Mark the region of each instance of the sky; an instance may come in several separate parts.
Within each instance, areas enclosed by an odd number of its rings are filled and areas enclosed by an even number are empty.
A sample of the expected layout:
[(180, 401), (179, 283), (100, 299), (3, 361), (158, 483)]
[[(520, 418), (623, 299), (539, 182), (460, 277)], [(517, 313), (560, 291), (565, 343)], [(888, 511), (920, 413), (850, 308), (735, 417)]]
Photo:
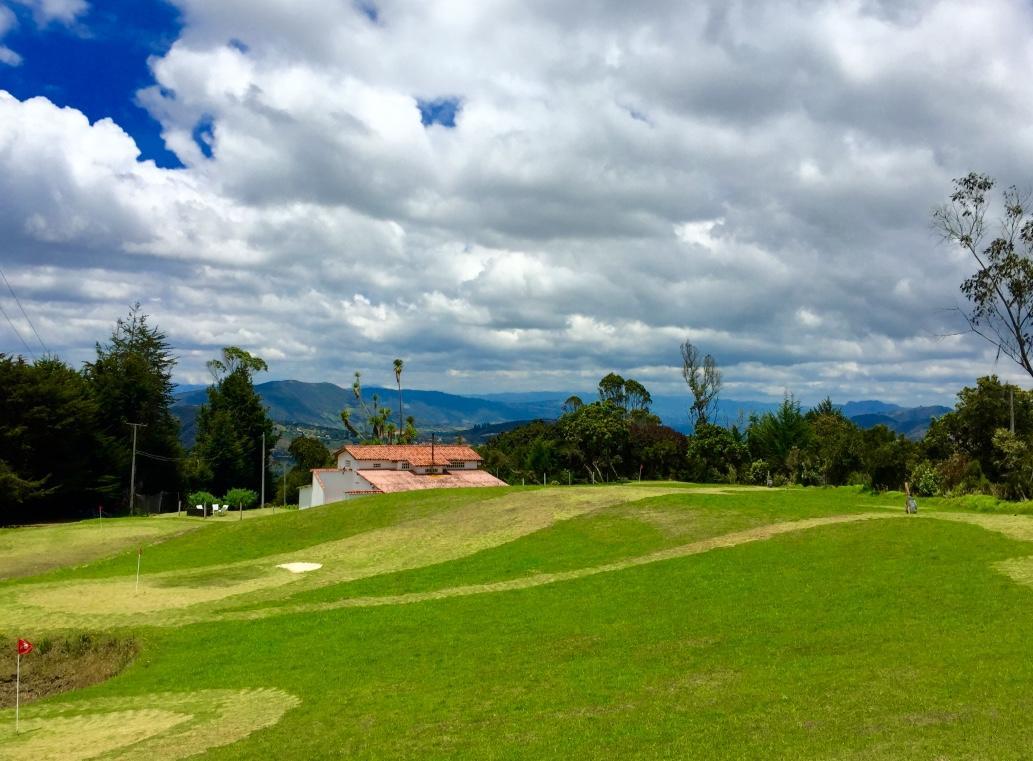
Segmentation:
[(0, 282), (0, 352), (16, 353), (51, 351), (78, 367), (135, 301), (166, 334), (179, 355), (178, 382), (207, 383), (205, 363), (227, 345), (241, 346), (269, 362), (267, 377), (350, 383), (355, 369), (371, 384), (393, 384), (392, 359), (406, 360), (405, 385), (469, 394), (519, 390), (588, 390), (610, 370), (636, 378), (655, 393), (682, 393), (679, 345), (688, 338), (723, 368), (725, 399), (881, 399), (906, 404), (950, 403), (959, 389), (991, 371), (1029, 386), (1013, 366), (965, 329), (959, 285), (975, 264), (935, 234), (930, 213), (949, 198), (953, 179), (975, 170), (1026, 188), (1033, 176), (1033, 4), (1026, 0), (744, 0), (556, 3), (537, 0), (219, 0), (0, 0), (0, 266), (11, 288)]

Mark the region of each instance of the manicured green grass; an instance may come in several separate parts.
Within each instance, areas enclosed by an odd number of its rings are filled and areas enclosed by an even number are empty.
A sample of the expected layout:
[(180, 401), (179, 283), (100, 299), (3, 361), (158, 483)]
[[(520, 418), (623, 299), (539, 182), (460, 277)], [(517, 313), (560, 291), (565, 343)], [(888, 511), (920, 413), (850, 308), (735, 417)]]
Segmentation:
[[(387, 499), (374, 500), (364, 499), (347, 503), (347, 509), (331, 506), (305, 510), (282, 510), (261, 520), (241, 521), (222, 519), (176, 518), (190, 527), (202, 526), (205, 532), (183, 537), (175, 542), (148, 548), (147, 567), (152, 573), (220, 565), (282, 553), (400, 523), (495, 496), (503, 491), (495, 488), (443, 493), (411, 493), (392, 495)], [(132, 552), (62, 575), (66, 578), (101, 578), (125, 574), (125, 559), (136, 552), (134, 547)]]
[[(384, 574), (293, 595), (287, 602), (312, 602), (373, 595), (393, 595), (511, 579), (536, 573), (560, 572), (599, 565), (753, 527), (828, 514), (828, 495), (815, 490), (751, 492), (749, 500), (729, 500), (729, 495), (699, 494), (672, 494), (616, 505), (567, 520), (500, 546), (493, 547), (455, 561), (394, 573)], [(840, 513), (864, 512), (864, 508), (845, 505)]]
[[(1033, 658), (1033, 589), (999, 571), (1003, 562), (1033, 555), (1024, 524), (939, 520), (937, 512), (954, 515), (958, 506), (925, 502), (918, 518), (905, 518), (897, 494), (880, 499), (851, 490), (798, 489), (708, 494), (692, 489), (653, 496), (627, 490), (630, 501), (599, 499), (593, 508), (450, 560), (305, 590), (278, 587), (243, 607), (267, 610), (257, 620), (202, 620), (182, 627), (134, 625), (142, 653), (130, 668), (109, 682), (36, 705), (69, 704), (60, 715), (97, 724), (96, 739), (113, 707), (162, 708), (166, 713), (133, 714), (134, 728), (152, 720), (149, 759), (177, 758), (170, 732), (203, 734), (207, 725), (197, 717), (172, 729), (168, 693), (214, 696), (232, 706), (232, 691), (266, 689), (278, 708), (236, 728), (232, 745), (195, 744), (211, 759), (665, 758), (1028, 759), (1033, 735)], [(490, 494), (397, 495), (243, 523), (237, 530), (212, 527), (146, 550), (166, 572), (183, 571), (190, 584), (222, 584), (215, 566), (231, 536), (230, 557), (243, 562), (324, 545), (354, 548), (364, 535), (409, 524), (438, 529)], [(343, 597), (392, 595), (597, 567), (772, 524), (865, 513), (882, 519), (803, 528), (767, 539), (521, 589), (385, 606), (317, 609)], [(108, 578), (120, 574), (115, 560), (47, 577), (47, 581)], [(7, 727), (0, 730), (0, 757), (22, 748)], [(577, 492), (551, 489), (526, 493), (561, 502)], [(205, 698), (175, 702), (177, 712), (204, 711)], [(276, 612), (277, 604), (311, 602), (309, 612)], [(32, 580), (1, 585), (24, 590)], [(242, 706), (263, 704), (246, 694)]]
[(171, 516), (100, 519), (68, 524), (57, 524), (0, 529), (0, 580), (42, 573), (51, 569), (83, 564), (114, 554), (136, 549), (140, 545), (162, 540), (174, 535), (192, 531), (200, 525), (177, 520)]

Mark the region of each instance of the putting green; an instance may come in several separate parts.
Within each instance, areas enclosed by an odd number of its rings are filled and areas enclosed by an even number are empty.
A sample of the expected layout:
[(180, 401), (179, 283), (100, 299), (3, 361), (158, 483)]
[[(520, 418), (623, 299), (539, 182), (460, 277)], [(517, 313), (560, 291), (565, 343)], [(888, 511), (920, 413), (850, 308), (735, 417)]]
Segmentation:
[(169, 693), (28, 706), (22, 708), (19, 734), (14, 732), (14, 710), (0, 711), (0, 722), (11, 730), (0, 734), (0, 757), (14, 761), (64, 760), (102, 758), (129, 761), (167, 761), (184, 758), (217, 746), (231, 744), (258, 730), (277, 723), (285, 712), (300, 703), (294, 696), (277, 689), (254, 689), (250, 690), (210, 690), (187, 693)]
[(83, 564), (142, 544), (146, 544), (200, 528), (203, 524), (199, 521), (176, 520), (174, 514), (165, 517), (145, 518), (123, 518), (76, 523), (0, 529), (0, 579), (33, 575), (58, 567)]

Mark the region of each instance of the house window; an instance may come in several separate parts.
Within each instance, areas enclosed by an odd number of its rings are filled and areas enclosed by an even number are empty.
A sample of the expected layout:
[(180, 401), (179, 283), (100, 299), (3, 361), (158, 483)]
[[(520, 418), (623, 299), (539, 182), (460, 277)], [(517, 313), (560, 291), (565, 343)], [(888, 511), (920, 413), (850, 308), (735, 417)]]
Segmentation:
[(401, 469), (406, 469), (406, 470), (410, 469), (410, 463), (407, 461), (401, 461), (400, 466)]
[(377, 462), (376, 461), (373, 465), (374, 468), (379, 468), (381, 467), (381, 463)]
[(459, 460), (454, 460), (450, 462), (450, 467), (455, 468), (465, 468), (465, 461)]

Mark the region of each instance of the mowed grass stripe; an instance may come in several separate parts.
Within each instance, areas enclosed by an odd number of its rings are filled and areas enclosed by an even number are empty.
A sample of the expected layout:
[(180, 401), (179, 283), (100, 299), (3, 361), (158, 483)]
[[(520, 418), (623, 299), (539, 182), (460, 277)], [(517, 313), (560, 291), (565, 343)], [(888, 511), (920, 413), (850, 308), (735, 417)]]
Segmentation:
[[(453, 561), (433, 564), (410, 570), (376, 575), (343, 584), (330, 585), (292, 595), (285, 603), (325, 602), (344, 598), (395, 595), (506, 580), (537, 574), (578, 569), (643, 555), (719, 535), (788, 520), (829, 515), (827, 500), (815, 499), (815, 492), (766, 491), (751, 495), (749, 503), (688, 489), (649, 498), (611, 505), (555, 523), (540, 530)], [(866, 512), (844, 500), (838, 506), (842, 511)]]
[[(512, 490), (503, 488), (443, 490), (438, 493), (412, 493), (388, 495), (386, 499), (361, 499), (304, 510), (282, 510), (255, 520), (238, 521), (229, 519), (170, 518), (191, 527), (207, 527), (206, 531), (188, 534), (147, 550), (147, 568), (152, 573), (221, 566), (304, 549), (322, 543), (405, 522), (504, 495)], [(127, 553), (84, 568), (68, 569), (54, 578), (104, 578), (127, 574), (127, 560), (135, 571), (135, 553)]]
[[(150, 572), (150, 560), (138, 591), (133, 576), (80, 579), (16, 586), (0, 604), (0, 627), (60, 628), (146, 625), (177, 625), (217, 615), (220, 609), (242, 600), (267, 602), (283, 597), (286, 589), (305, 589), (455, 559), (501, 544), (570, 518), (605, 507), (659, 494), (662, 488), (619, 487), (518, 491), (477, 501), (431, 502), (437, 507), (407, 520), (304, 548), (303, 552), (292, 552), (224, 565), (221, 569), (230, 583), (188, 585), (194, 571)], [(276, 566), (296, 560), (324, 564), (317, 573), (293, 575)], [(381, 504), (389, 514), (392, 506), (412, 504), (411, 499), (390, 498), (360, 500), (368, 505)], [(209, 543), (221, 539), (209, 529), (206, 538)]]
[(90, 520), (77, 523), (30, 526), (0, 529), (0, 580), (36, 575), (57, 568), (85, 564), (132, 548), (134, 552), (139, 545), (164, 540), (196, 530), (200, 525), (176, 519), (173, 515), (149, 518), (123, 518)]
[[(135, 664), (117, 678), (77, 693), (62, 715), (89, 717), (110, 728), (105, 712), (139, 711), (189, 742), (201, 728), (160, 713), (182, 713), (175, 705), (155, 706), (149, 696), (176, 691), (275, 689), (302, 701), (285, 718), (233, 744), (203, 751), (207, 759), (479, 758), (1025, 758), (1031, 741), (1028, 641), (1033, 635), (1033, 590), (1013, 583), (994, 568), (1031, 553), (1023, 524), (991, 531), (966, 523), (859, 510), (856, 492), (811, 490), (717, 495), (686, 494), (682, 509), (670, 495), (597, 508), (481, 552), (538, 552), (549, 548), (529, 541), (584, 521), (594, 528), (551, 575), (581, 573), (536, 585), (362, 607), (298, 610), (264, 619), (220, 620), (217, 609), (183, 628), (136, 628), (145, 648)], [(722, 501), (737, 521), (764, 518), (768, 523), (699, 539), (695, 532), (717, 530), (720, 520), (702, 526), (681, 520), (704, 509), (719, 511)], [(146, 741), (123, 749), (159, 761), (182, 743), (146, 746)], [(182, 559), (181, 575), (203, 590), (214, 583)], [(466, 555), (437, 565), (464, 579)], [(649, 531), (621, 540), (636, 512)], [(137, 624), (165, 615), (140, 613)], [(228, 574), (231, 586), (252, 577)], [(190, 615), (222, 601), (196, 605)]]
[(1026, 643), (1033, 634), (1033, 594), (991, 570), (994, 562), (1028, 552), (1030, 546), (975, 527), (938, 521), (874, 519), (816, 527), (738, 546), (499, 595), (478, 595), (415, 605), (324, 611), (246, 622), (220, 622), (162, 631), (150, 667), (128, 673), (119, 688), (131, 692), (174, 679), (197, 685), (238, 684), (275, 674), (275, 685), (303, 699), (286, 723), (206, 756), (213, 759), (259, 758), (273, 752), (286, 759), (503, 758), (1025, 758), (1030, 732), (1028, 685), (1033, 673)]
[[(704, 553), (715, 549), (736, 547), (740, 545), (769, 539), (783, 534), (836, 524), (894, 518), (884, 513), (868, 513), (825, 517), (783, 522), (710, 538), (636, 557), (597, 566), (562, 572), (536, 574), (510, 580), (398, 595), (341, 599), (336, 601), (281, 606), (277, 613), (305, 613), (351, 607), (363, 607), (407, 604), (458, 597), (525, 589), (619, 571), (643, 565)], [(226, 612), (222, 617), (232, 620), (248, 620), (267, 616), (275, 611), (266, 608), (252, 611)]]

